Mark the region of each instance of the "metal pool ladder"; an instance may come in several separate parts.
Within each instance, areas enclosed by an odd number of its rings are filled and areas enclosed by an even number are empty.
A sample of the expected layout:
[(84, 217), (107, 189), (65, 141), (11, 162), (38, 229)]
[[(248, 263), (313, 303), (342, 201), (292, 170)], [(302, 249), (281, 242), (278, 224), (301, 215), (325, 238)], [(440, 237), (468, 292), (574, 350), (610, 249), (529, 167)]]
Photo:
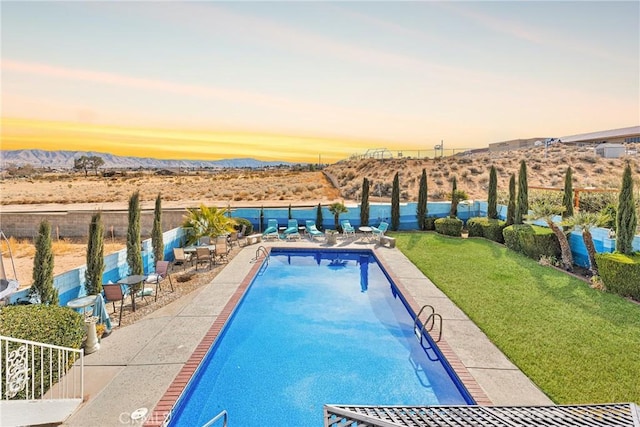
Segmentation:
[(255, 257), (253, 261), (256, 262), (262, 259), (265, 259), (267, 264), (268, 264), (269, 258), (269, 251), (263, 246), (259, 246), (256, 251), (256, 253)]
[[(414, 332), (421, 343), (425, 331), (430, 332), (432, 331), (436, 323), (436, 320), (438, 320), (438, 333), (437, 338), (433, 337), (435, 342), (439, 342), (441, 340), (442, 330), (442, 316), (438, 313), (436, 313), (434, 307), (430, 305), (424, 305), (420, 310), (417, 315), (414, 321)], [(418, 326), (418, 322), (422, 313), (425, 309), (429, 309), (431, 312), (424, 322), (423, 322), (421, 327)]]
[(228, 419), (228, 415), (226, 410), (223, 410), (213, 418), (201, 427), (210, 427), (214, 425), (215, 423), (221, 419), (223, 419), (223, 427), (227, 427)]

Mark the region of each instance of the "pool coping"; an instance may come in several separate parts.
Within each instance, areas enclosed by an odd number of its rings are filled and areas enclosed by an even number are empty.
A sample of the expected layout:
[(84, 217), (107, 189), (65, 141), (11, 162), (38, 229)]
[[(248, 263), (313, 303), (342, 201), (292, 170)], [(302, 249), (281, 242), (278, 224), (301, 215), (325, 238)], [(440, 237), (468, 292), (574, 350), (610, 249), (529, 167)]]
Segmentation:
[[(264, 263), (261, 261), (254, 264), (229, 299), (187, 361), (181, 369), (154, 408), (144, 425), (148, 427), (163, 426), (169, 422), (172, 410), (211, 347), (226, 324), (254, 278)], [(478, 405), (489, 405), (493, 403), (479, 384), (447, 342), (445, 338), (441, 338), (437, 345), (441, 353), (468, 392)], [(386, 260), (378, 256), (376, 247), (358, 248), (341, 248), (321, 247), (317, 250), (346, 250), (371, 252), (376, 259), (401, 293), (414, 312), (418, 312), (419, 306), (412, 294), (403, 284), (403, 280), (394, 274), (393, 268), (388, 264)], [(312, 251), (313, 247), (282, 247), (288, 250)], [(272, 246), (266, 249), (271, 252)]]

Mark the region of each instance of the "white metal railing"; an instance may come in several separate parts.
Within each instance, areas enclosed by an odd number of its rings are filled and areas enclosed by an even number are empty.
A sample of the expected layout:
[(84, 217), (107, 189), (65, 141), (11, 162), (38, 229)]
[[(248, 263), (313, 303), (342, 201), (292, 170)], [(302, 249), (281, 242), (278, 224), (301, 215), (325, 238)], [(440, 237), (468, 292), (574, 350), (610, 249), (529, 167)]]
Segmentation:
[[(64, 347), (8, 337), (0, 335), (0, 400), (31, 400), (64, 399), (82, 399), (83, 395), (84, 382), (83, 374), (84, 369), (83, 350)], [(76, 369), (70, 369), (76, 364)]]

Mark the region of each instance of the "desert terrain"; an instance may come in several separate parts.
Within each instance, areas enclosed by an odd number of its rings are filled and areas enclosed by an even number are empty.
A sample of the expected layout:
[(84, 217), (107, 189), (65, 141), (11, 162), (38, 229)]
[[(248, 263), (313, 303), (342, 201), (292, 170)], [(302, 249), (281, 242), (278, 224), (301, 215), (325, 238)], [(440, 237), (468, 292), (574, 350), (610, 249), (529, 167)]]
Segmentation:
[[(538, 147), (510, 152), (486, 153), (431, 159), (396, 158), (392, 159), (349, 159), (325, 167), (323, 172), (300, 166), (290, 169), (189, 171), (173, 175), (159, 175), (150, 171), (129, 171), (109, 177), (73, 172), (42, 173), (20, 178), (4, 178), (0, 180), (0, 209), (5, 210), (42, 210), (92, 206), (97, 209), (126, 208), (130, 194), (139, 190), (143, 207), (152, 208), (157, 195), (162, 194), (163, 207), (179, 207), (198, 206), (202, 203), (209, 206), (272, 206), (329, 204), (334, 201), (343, 201), (347, 204), (358, 203), (363, 177), (370, 179), (371, 201), (389, 201), (394, 173), (399, 172), (402, 201), (416, 201), (420, 175), (423, 168), (427, 170), (429, 200), (447, 200), (451, 187), (450, 179), (456, 176), (458, 189), (465, 191), (470, 199), (486, 199), (490, 168), (493, 164), (498, 172), (498, 188), (503, 202), (506, 196), (510, 174), (518, 175), (521, 159), (527, 160), (528, 185), (562, 189), (567, 166), (573, 167), (573, 188), (617, 189), (620, 185), (623, 167), (626, 161), (631, 162), (637, 192), (639, 188), (640, 160), (636, 156), (616, 159), (606, 159), (596, 156), (592, 148), (557, 145), (548, 148)], [(85, 264), (86, 242), (54, 242), (55, 264), (54, 275)], [(31, 280), (33, 243), (27, 240), (19, 242), (12, 240), (12, 248), (21, 285), (26, 286)], [(105, 255), (125, 247), (122, 242), (106, 242)], [(602, 196), (613, 202), (617, 196), (614, 191)]]

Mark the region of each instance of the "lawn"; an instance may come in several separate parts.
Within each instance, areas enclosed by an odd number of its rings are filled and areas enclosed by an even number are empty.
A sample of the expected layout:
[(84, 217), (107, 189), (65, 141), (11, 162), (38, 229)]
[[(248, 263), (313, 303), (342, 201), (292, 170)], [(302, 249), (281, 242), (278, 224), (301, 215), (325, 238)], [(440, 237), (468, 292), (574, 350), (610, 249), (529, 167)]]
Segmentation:
[(423, 273), (468, 315), (505, 354), (511, 360), (557, 404), (625, 402), (640, 402), (640, 305), (613, 294), (591, 289), (587, 283), (552, 268), (539, 265), (534, 261), (487, 240), (451, 238), (432, 233), (394, 233), (399, 248)]

